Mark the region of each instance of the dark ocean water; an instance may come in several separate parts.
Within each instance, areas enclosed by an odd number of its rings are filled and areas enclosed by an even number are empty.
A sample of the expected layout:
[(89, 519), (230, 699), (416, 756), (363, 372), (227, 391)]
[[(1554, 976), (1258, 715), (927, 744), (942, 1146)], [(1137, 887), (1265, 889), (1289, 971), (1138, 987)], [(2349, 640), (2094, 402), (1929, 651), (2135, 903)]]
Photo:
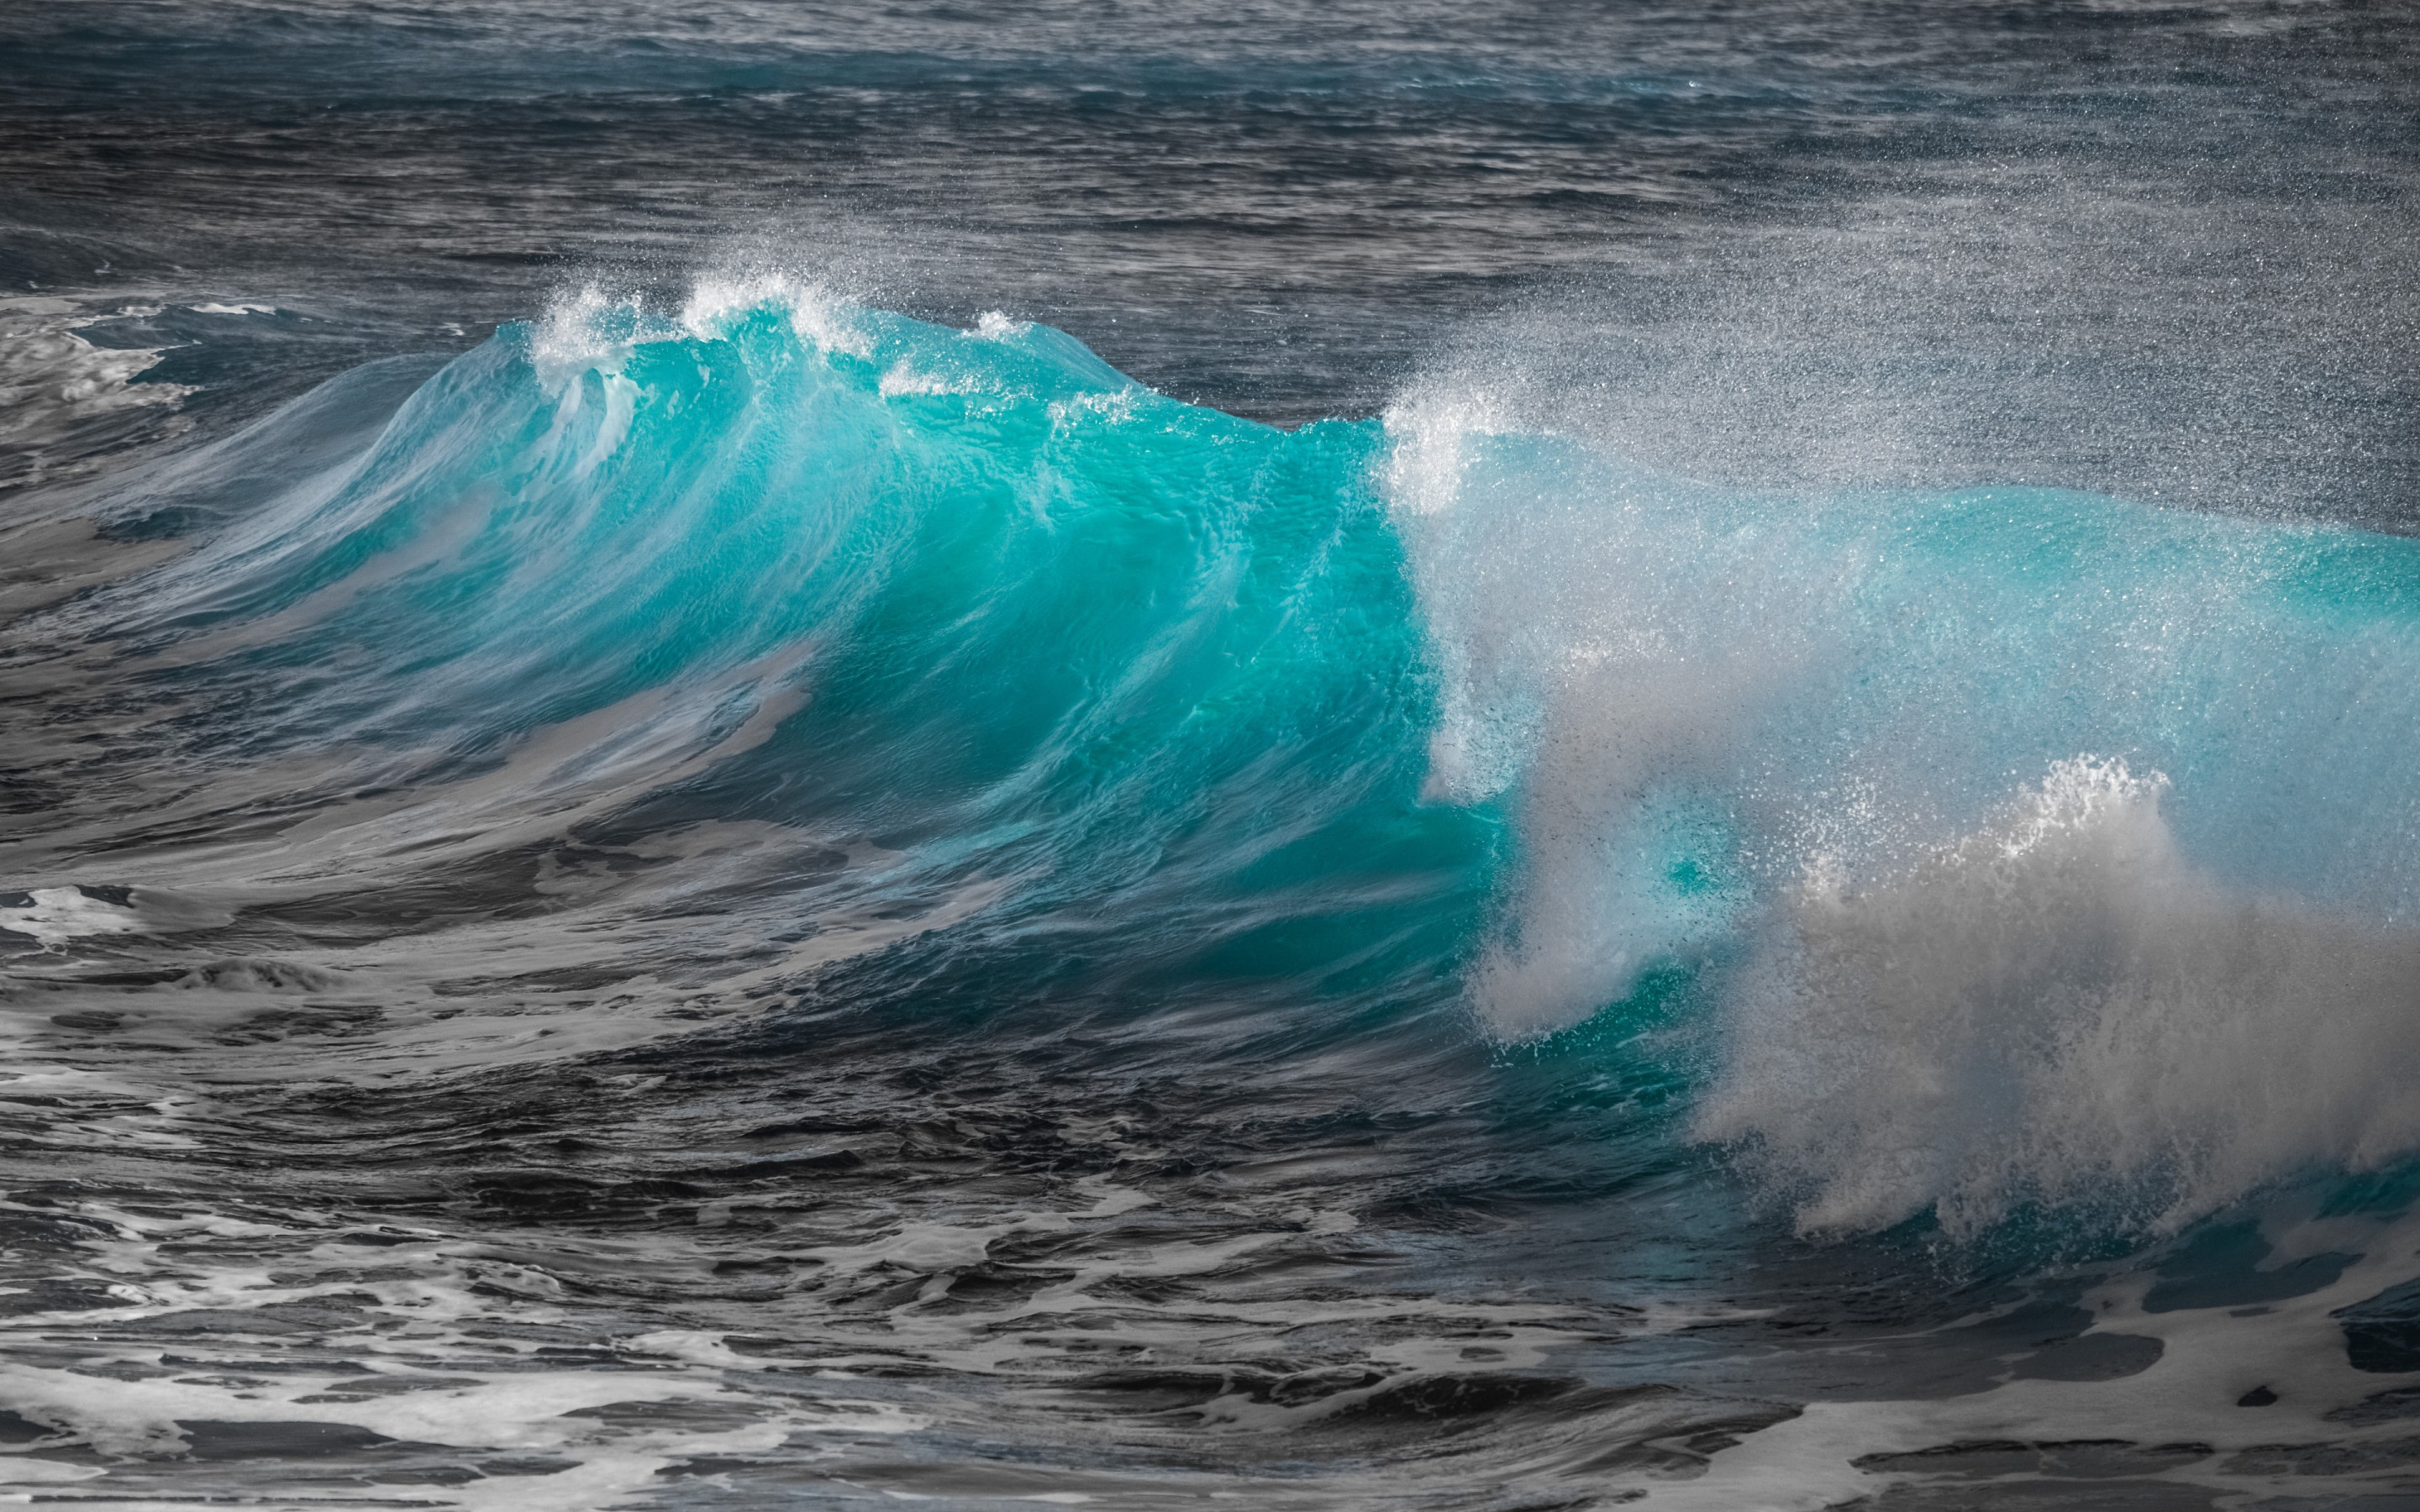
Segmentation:
[(2420, 12), (2352, 4), (851, 8), (523, 4), (18, 4), (0, 13), (0, 1498), (116, 1506), (839, 1507), (916, 1497), (973, 1505), (2396, 1510), (2420, 1504)]

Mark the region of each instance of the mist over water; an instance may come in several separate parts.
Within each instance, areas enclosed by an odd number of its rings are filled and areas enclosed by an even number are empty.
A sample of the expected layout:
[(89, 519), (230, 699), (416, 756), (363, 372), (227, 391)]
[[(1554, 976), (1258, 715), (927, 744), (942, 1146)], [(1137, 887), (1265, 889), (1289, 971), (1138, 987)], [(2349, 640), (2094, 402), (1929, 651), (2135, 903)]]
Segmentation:
[(2413, 1498), (2420, 811), (2411, 17), (2351, 5), (1096, 9), (291, 5), (27, 7), (0, 21), (0, 1492), (106, 1504), (750, 1508), (936, 1498), (950, 1505), (2394, 1508)]

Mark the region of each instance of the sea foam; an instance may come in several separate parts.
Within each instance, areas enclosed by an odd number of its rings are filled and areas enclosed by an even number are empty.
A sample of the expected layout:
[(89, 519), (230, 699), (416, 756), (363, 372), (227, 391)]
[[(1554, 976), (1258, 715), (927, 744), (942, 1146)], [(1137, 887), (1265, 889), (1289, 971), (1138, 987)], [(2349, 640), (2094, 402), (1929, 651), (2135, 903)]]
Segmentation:
[(1391, 497), (1442, 691), (1428, 754), (1433, 799), (1501, 807), (1516, 839), (1465, 987), (1480, 1026), (1503, 1041), (1538, 1040), (1600, 1015), (1648, 1014), (1675, 972), (1697, 985), (1702, 1079), (1694, 1135), (1736, 1146), (1813, 1231), (1881, 1227), (1932, 1208), (1951, 1230), (1972, 1233), (2033, 1202), (2170, 1227), (2305, 1166), (2367, 1167), (2420, 1147), (2420, 1104), (2406, 1072), (2420, 1045), (2420, 950), (2409, 840), (2420, 826), (2420, 783), (2403, 756), (2420, 730), (2420, 557), (2408, 540), (2242, 519), (2034, 488), (1789, 495), (1715, 486), (1632, 466), (1594, 442), (1523, 429), (1484, 400), (1448, 388), (1413, 395), (1389, 415)]
[(2171, 1228), (2300, 1166), (2371, 1167), (2420, 1145), (2420, 1089), (2404, 1072), (2420, 1055), (2420, 934), (2226, 887), (2189, 863), (2160, 811), (2167, 780), (2110, 759), (2060, 761), (1990, 822), (1877, 885), (1859, 888), (1820, 863), (1781, 900), (1735, 990), (1723, 1071), (1694, 1125), (1699, 1137), (1746, 1143), (1755, 1165), (1798, 1196), (1798, 1225), (1811, 1231), (1884, 1227), (1932, 1206), (1951, 1232), (1974, 1232), (2024, 1203), (2087, 1210)]

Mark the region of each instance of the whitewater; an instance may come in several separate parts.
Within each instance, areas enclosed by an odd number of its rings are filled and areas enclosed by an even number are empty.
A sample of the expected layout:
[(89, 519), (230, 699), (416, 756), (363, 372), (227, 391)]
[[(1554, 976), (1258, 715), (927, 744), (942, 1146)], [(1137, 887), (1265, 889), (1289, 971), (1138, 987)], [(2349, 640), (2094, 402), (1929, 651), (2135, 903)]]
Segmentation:
[(106, 3), (0, 16), (0, 1500), (119, 1506), (741, 1509), (880, 1505), (1791, 1511), (2398, 1512), (2420, 1493), (2420, 569), (2410, 18), (2344, 6), (1583, 8), (964, 13), (261, 0), (217, 8)]

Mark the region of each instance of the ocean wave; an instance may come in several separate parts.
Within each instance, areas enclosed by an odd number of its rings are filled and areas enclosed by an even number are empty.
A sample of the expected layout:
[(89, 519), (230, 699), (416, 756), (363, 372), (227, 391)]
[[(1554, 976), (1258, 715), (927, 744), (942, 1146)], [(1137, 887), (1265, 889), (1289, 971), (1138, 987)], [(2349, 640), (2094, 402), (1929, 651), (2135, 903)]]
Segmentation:
[[(603, 972), (653, 973), (677, 919), (832, 949), (732, 966), (735, 991), (925, 933), (950, 960), (1141, 1015), (1207, 981), (1275, 983), (1257, 1011), (1339, 1036), (1452, 1011), (1499, 1046), (1542, 1042), (1589, 1023), (1656, 1028), (1607, 1041), (1692, 1088), (1693, 1114), (1640, 1136), (1726, 1143), (1793, 1201), (1808, 1232), (1881, 1227), (1929, 1209), (1964, 1234), (2044, 1200), (2104, 1221), (2171, 1226), (2310, 1165), (2371, 1165), (2420, 1144), (2400, 1083), (2420, 795), (2403, 755), (2420, 720), (2418, 546), (2343, 529), (2260, 523), (2040, 489), (1780, 494), (1703, 483), (1636, 466), (1477, 387), (1414, 389), (1383, 420), (1277, 430), (1153, 393), (1050, 328), (992, 316), (963, 332), (881, 312), (803, 278), (752, 274), (703, 280), (672, 305), (582, 287), (428, 378), (375, 430), (333, 389), (117, 491), (114, 529), (182, 521), (192, 548), (150, 572), (49, 612), (54, 635), (135, 659), (189, 778), (248, 795), (265, 769), (306, 771), (301, 816), (183, 854), (158, 846), (159, 802), (116, 794), (156, 887), (237, 901), (480, 891), (484, 910), (584, 908)], [(116, 845), (86, 826), (70, 845), (21, 844), (14, 887), (88, 884)]]
[(1967, 1235), (2043, 1202), (2085, 1224), (2175, 1226), (2308, 1166), (2368, 1168), (2415, 1147), (2407, 1065), (2420, 880), (2408, 862), (2420, 793), (2402, 756), (2420, 727), (2420, 545), (2350, 530), (2233, 518), (2039, 488), (1784, 493), (1713, 486), (1638, 467), (1573, 436), (1526, 427), (1514, 397), (1448, 384), (1412, 392), (1388, 416), (1391, 497), (1441, 689), (1426, 763), (1433, 798), (1506, 805), (1516, 839), (1465, 982), (1479, 1023), (1506, 1041), (1539, 1040), (1599, 1016), (1653, 1023), (1681, 972), (1706, 1004), (1697, 1034), (1667, 1039), (1665, 1052), (1703, 1069), (1696, 1137), (1745, 1144), (1810, 1231), (1885, 1227), (1928, 1210)]

